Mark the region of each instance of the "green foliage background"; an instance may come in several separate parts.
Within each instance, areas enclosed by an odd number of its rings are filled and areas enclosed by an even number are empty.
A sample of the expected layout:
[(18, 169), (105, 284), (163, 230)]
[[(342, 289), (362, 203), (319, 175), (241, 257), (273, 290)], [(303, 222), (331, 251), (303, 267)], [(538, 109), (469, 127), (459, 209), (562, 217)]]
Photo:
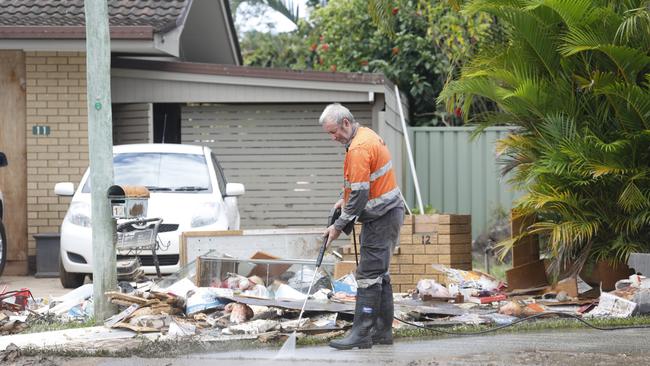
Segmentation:
[(278, 35), (253, 33), (244, 34), (241, 43), (245, 64), (250, 66), (277, 67), (296, 69), (309, 69), (333, 72), (382, 72), (406, 94), (409, 100), (411, 125), (463, 124), (465, 119), (454, 113), (448, 113), (437, 105), (436, 98), (447, 80), (471, 55), (477, 47), (481, 38), (491, 29), (492, 18), (483, 14), (468, 17), (456, 12), (445, 3), (420, 0), (379, 1), (375, 0), (331, 0), (324, 7), (316, 6), (308, 21), (298, 22), (298, 29), (294, 32)]

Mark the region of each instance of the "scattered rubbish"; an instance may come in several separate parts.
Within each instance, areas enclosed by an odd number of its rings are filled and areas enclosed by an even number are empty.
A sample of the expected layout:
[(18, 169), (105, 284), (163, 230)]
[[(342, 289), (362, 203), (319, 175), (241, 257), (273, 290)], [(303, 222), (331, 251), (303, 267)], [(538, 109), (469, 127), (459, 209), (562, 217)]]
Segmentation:
[(546, 311), (546, 309), (541, 305), (537, 303), (531, 303), (526, 305), (523, 309), (522, 314), (525, 316), (530, 316), (542, 313)]
[(67, 314), (73, 308), (81, 305), (89, 299), (90, 299), (93, 293), (93, 284), (85, 284), (71, 291), (63, 296), (52, 298), (49, 304), (35, 310), (39, 314), (44, 314), (51, 313), (57, 315)]
[(490, 313), (488, 314), (484, 314), (483, 317), (488, 319), (495, 324), (499, 326), (504, 325), (512, 324), (515, 320), (518, 320), (518, 317), (499, 313)]
[(192, 290), (194, 290), (198, 287), (189, 279), (185, 278), (176, 282), (164, 290), (168, 293), (176, 296), (187, 297), (187, 293)]
[(482, 318), (480, 314), (474, 313), (467, 313), (454, 317), (450, 318), (450, 321), (453, 321), (466, 324), (471, 324), (476, 325), (483, 324), (488, 322), (488, 320)]
[[(139, 334), (165, 338), (196, 337), (200, 340), (225, 341), (236, 339), (256, 339), (265, 342), (275, 339), (286, 340), (278, 358), (294, 353), (296, 339), (304, 336), (333, 337), (351, 326), (350, 315), (354, 313), (357, 285), (353, 272), (346, 271), (336, 279), (330, 277), (331, 271), (321, 269), (315, 270), (314, 261), (302, 260), (284, 260), (258, 251), (252, 259), (238, 259), (212, 253), (199, 257), (176, 273), (156, 281), (119, 281), (118, 290), (104, 294), (120, 310), (117, 314), (105, 320), (103, 328), (127, 333), (116, 333), (120, 336)], [(528, 316), (562, 312), (590, 317), (624, 317), (650, 313), (650, 280), (644, 276), (633, 275), (616, 283), (614, 291), (601, 293), (596, 299), (598, 289), (593, 289), (576, 277), (567, 278), (552, 285), (505, 292), (507, 286), (489, 275), (476, 271), (467, 271), (434, 264), (436, 270), (445, 274), (446, 282), (422, 277), (410, 291), (394, 294), (394, 315), (413, 324), (440, 326), (484, 324), (506, 325)], [(15, 335), (29, 328), (34, 319), (48, 318), (58, 322), (85, 321), (93, 316), (93, 284), (87, 284), (56, 298), (32, 298), (28, 288), (0, 293), (0, 335)], [(46, 336), (35, 336), (39, 343), (50, 344)], [(394, 322), (394, 328), (413, 326), (400, 322)], [(9, 340), (0, 336), (0, 343), (8, 348)], [(26, 344), (29, 339), (11, 338)], [(0, 357), (12, 357), (5, 350)]]
[(522, 306), (516, 301), (510, 301), (500, 307), (498, 313), (504, 315), (509, 316), (520, 317), (523, 312)]
[(21, 358), (22, 353), (19, 347), (12, 343), (11, 343), (3, 350), (5, 351), (0, 351), (0, 362), (5, 363), (11, 363), (18, 359), (20, 356)]
[(278, 288), (275, 291), (275, 300), (285, 301), (300, 300), (305, 300), (308, 296), (294, 289), (288, 285), (284, 284), (279, 284)]
[(480, 297), (470, 296), (468, 301), (473, 302), (479, 304), (487, 304), (489, 303), (502, 301), (507, 299), (507, 296), (504, 294), (497, 294), (495, 295), (482, 296)]
[(603, 317), (626, 318), (632, 315), (637, 308), (637, 304), (634, 302), (615, 295), (610, 293), (603, 292), (601, 294), (599, 302), (595, 309), (586, 314), (587, 317)]
[(436, 298), (448, 298), (451, 296), (449, 290), (445, 287), (437, 282), (433, 279), (422, 279), (418, 281), (416, 287), (418, 292), (421, 297)]
[(230, 303), (225, 306), (224, 310), (226, 314), (230, 314), (229, 319), (231, 323), (238, 324), (244, 323), (252, 318), (254, 314), (252, 309), (248, 305), (239, 303)]
[(127, 317), (133, 314), (133, 312), (139, 308), (139, 304), (133, 304), (123, 310), (119, 313), (114, 315), (106, 320), (104, 323), (105, 326), (110, 327), (114, 326), (114, 325), (123, 320)]
[(499, 286), (499, 281), (487, 274), (477, 271), (468, 271), (450, 268), (440, 264), (433, 264), (432, 266), (435, 270), (445, 274), (449, 283), (457, 284), (461, 288), (472, 288), (480, 291), (485, 290), (489, 291), (492, 290), (496, 290)]
[(245, 323), (233, 325), (223, 330), (223, 334), (258, 334), (265, 333), (272, 330), (279, 328), (279, 322), (272, 320), (258, 319)]
[(5, 292), (0, 293), (0, 310), (5, 309), (13, 311), (24, 311), (30, 299), (33, 299), (30, 290), (26, 288), (21, 288), (23, 289), (13, 291)]
[(355, 278), (353, 274), (347, 274), (336, 280), (332, 281), (332, 283), (334, 294), (342, 293), (341, 296), (348, 295), (356, 296), (357, 288), (357, 283)]
[(196, 333), (196, 326), (190, 323), (184, 322), (180, 322), (173, 317), (168, 328), (168, 336), (175, 337), (181, 337), (193, 335)]
[(185, 312), (189, 315), (209, 309), (224, 308), (229, 301), (223, 298), (233, 295), (233, 291), (229, 289), (208, 287), (199, 287), (187, 292), (186, 308)]

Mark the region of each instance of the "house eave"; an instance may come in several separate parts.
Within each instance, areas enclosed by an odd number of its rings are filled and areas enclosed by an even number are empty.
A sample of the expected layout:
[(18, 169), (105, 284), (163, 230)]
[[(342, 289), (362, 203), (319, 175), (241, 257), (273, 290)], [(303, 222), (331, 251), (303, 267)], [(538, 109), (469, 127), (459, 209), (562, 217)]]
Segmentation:
[[(85, 39), (0, 39), (0, 49), (8, 49), (28, 51), (67, 52), (86, 52), (86, 44)], [(153, 41), (147, 40), (129, 40), (118, 39), (110, 41), (111, 52), (116, 53), (139, 54), (162, 55), (170, 55), (160, 49), (155, 47)]]
[[(86, 26), (0, 26), (0, 39), (86, 39)], [(124, 40), (153, 40), (154, 36), (154, 29), (150, 26), (110, 26), (109, 29), (111, 40), (123, 39)]]

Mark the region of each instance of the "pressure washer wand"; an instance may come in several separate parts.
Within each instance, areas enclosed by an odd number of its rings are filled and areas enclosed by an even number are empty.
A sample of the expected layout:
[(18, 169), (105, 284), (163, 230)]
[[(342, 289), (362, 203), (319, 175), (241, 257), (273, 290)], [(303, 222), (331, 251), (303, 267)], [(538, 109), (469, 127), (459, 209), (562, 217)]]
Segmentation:
[(316, 267), (309, 287), (299, 315), (297, 327), (300, 327), (300, 322), (302, 318), (306, 304), (317, 274), (320, 268), (328, 242), (329, 235), (325, 236), (316, 261)]
[[(323, 240), (316, 262), (316, 267), (309, 287), (307, 293), (307, 295), (303, 304), (299, 315), (297, 327), (301, 326), (300, 325), (300, 321), (304, 312), (305, 307), (310, 293), (316, 277), (322, 263), (327, 246), (328, 242), (329, 235), (326, 235)], [(328, 227), (334, 224), (336, 220), (341, 214), (341, 208), (332, 209), (328, 218)]]
[(326, 251), (328, 239), (328, 236), (325, 236), (316, 261), (316, 269), (317, 271), (320, 267), (322, 263), (325, 251)]

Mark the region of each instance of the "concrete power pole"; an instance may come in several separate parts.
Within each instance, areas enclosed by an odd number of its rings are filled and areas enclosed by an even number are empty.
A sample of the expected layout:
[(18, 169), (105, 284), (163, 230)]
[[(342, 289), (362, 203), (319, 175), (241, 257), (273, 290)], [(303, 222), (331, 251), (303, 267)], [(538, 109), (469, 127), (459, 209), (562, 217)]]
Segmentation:
[(116, 289), (117, 285), (116, 274), (115, 225), (108, 202), (107, 191), (113, 181), (112, 142), (112, 122), (110, 80), (110, 39), (108, 19), (108, 8), (106, 0), (85, 0), (86, 38), (88, 126), (92, 212), (93, 281), (94, 285), (93, 297), (95, 322), (101, 323), (114, 313), (114, 308), (107, 300), (104, 293)]

